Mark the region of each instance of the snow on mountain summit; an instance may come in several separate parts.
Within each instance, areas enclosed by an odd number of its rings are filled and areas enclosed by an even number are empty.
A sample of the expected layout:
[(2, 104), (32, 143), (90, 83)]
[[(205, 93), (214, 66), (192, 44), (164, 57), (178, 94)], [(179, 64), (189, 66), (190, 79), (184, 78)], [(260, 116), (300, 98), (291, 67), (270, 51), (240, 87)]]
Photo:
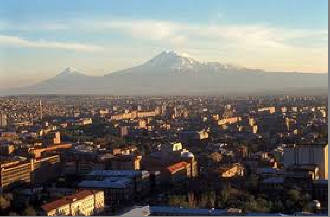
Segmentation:
[(61, 73), (66, 74), (78, 73), (79, 71), (75, 68), (70, 66), (66, 68), (65, 68), (63, 72)]
[(65, 68), (62, 72), (57, 75), (56, 77), (61, 78), (71, 76), (86, 76), (86, 75), (82, 73), (75, 68), (70, 66), (70, 67)]
[(178, 54), (176, 51), (170, 50), (166, 50), (156, 56), (152, 59), (148, 61), (144, 64), (145, 66), (154, 67), (168, 68), (173, 69), (190, 68), (197, 67), (195, 66), (202, 64), (192, 58), (185, 55)]

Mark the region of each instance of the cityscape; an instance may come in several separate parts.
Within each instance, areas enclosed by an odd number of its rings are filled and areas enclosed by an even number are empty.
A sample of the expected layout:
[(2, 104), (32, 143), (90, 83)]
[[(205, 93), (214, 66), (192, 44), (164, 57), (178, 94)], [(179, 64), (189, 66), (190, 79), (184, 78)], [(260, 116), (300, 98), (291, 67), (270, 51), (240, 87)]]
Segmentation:
[(128, 5), (120, 1), (104, 0), (72, 2), (61, 0), (55, 2), (34, 0), (27, 2), (4, 0), (0, 6), (0, 216), (328, 216), (328, 56), (327, 1), (292, 0), (248, 1), (226, 1), (222, 0), (192, 1), (133, 1)]
[(0, 102), (1, 114), (1, 197), (2, 214), (45, 215), (115, 215), (133, 212), (155, 215), (187, 214), (238, 215), (257, 213), (293, 214), (299, 212), (326, 213), (328, 204), (328, 147), (327, 96), (207, 97), (143, 97), (89, 96), (22, 96), (2, 97)]

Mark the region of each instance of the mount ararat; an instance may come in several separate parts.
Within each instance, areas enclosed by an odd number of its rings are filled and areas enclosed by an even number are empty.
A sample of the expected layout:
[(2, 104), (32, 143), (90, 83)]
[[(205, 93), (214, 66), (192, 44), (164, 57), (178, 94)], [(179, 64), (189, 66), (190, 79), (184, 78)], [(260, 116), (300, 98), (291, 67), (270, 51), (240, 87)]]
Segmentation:
[(200, 62), (184, 55), (180, 55), (173, 51), (164, 51), (150, 60), (138, 66), (107, 74), (103, 76), (92, 76), (86, 75), (70, 67), (66, 68), (63, 72), (52, 78), (27, 87), (5, 90), (2, 94), (6, 95), (27, 94), (90, 94), (125, 95), (189, 95), (230, 94), (267, 93), (288, 91), (324, 89), (328, 88), (328, 73), (307, 73), (285, 72), (268, 72), (258, 69), (253, 69), (222, 64), (218, 62)]

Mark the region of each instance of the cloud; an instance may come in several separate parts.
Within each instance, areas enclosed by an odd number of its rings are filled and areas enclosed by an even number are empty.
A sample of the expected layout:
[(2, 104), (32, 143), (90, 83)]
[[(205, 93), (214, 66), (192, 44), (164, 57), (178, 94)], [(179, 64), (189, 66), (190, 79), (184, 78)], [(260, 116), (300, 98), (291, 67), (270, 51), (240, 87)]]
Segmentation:
[[(153, 48), (155, 53), (162, 49), (175, 49), (181, 52), (187, 52), (199, 59), (205, 61), (218, 61), (235, 63), (246, 66), (264, 68), (267, 70), (314, 71), (328, 71), (328, 65), (327, 61), (328, 53), (328, 29), (291, 28), (275, 26), (268, 24), (260, 24), (256, 23), (244, 24), (239, 24), (209, 23), (211, 24), (177, 22), (162, 20), (143, 19), (145, 20), (133, 19), (113, 18), (111, 19), (82, 19), (72, 20), (65, 23), (61, 22), (48, 23), (44, 22), (40, 26), (34, 23), (32, 27), (37, 28), (41, 31), (51, 32), (53, 29), (60, 32), (78, 32), (83, 35), (101, 35), (104, 37), (115, 35), (126, 36), (121, 39), (123, 44), (117, 44), (123, 48), (126, 46), (139, 44), (149, 51)], [(31, 42), (18, 38), (15, 43), (36, 47), (63, 48), (81, 50), (98, 50), (102, 48), (96, 46), (71, 43), (47, 42), (40, 41), (36, 42)], [(107, 38), (105, 50), (113, 50), (109, 47), (115, 45)], [(25, 22), (24, 27), (18, 27), (22, 31), (28, 31), (29, 24)], [(10, 26), (15, 29), (15, 24)], [(5, 25), (0, 23), (0, 27)]]
[(185, 40), (185, 36), (179, 33), (181, 28), (180, 24), (175, 23), (171, 22), (162, 21), (146, 20), (114, 20), (107, 22), (100, 22), (96, 21), (90, 22), (81, 22), (79, 26), (83, 29), (86, 29), (87, 26), (90, 26), (89, 30), (99, 31), (112, 30), (126, 34), (134, 38), (143, 39), (154, 41), (167, 41), (171, 43), (179, 43)]
[(52, 22), (28, 23), (13, 25), (6, 24), (5, 22), (0, 23), (0, 29), (12, 28), (16, 28), (21, 31), (34, 31), (38, 30), (47, 31), (75, 31), (84, 32), (92, 34), (103, 33), (120, 33), (125, 34), (133, 38), (149, 41), (156, 41), (176, 45), (188, 45), (192, 46), (206, 42), (209, 44), (211, 43), (217, 47), (222, 43), (228, 47), (238, 47), (243, 46), (249, 48), (282, 48), (295, 47), (299, 48), (306, 47), (310, 48), (327, 45), (328, 29), (309, 29), (293, 28), (275, 27), (270, 25), (260, 24), (202, 24), (176, 22), (161, 20), (153, 20), (149, 19), (143, 20), (132, 20), (126, 19), (114, 18), (107, 20), (104, 19), (100, 20), (96, 19), (82, 20), (72, 20), (65, 23), (60, 21)]
[[(217, 47), (221, 43), (227, 46), (237, 47), (258, 48), (275, 48), (312, 47), (316, 47), (321, 44), (322, 46), (327, 43), (327, 39), (328, 33), (327, 29), (325, 30), (285, 28), (275, 27), (263, 24), (247, 24), (243, 25), (213, 24), (208, 25), (204, 24), (185, 23), (164, 21), (160, 20), (121, 20), (115, 19), (110, 21), (100, 21), (96, 20), (90, 21), (81, 21), (73, 25), (80, 30), (96, 31), (95, 32), (112, 30), (113, 31), (123, 33), (134, 38), (150, 41), (158, 41), (176, 45), (188, 45), (192, 46), (206, 42), (211, 43)], [(302, 43), (296, 43), (300, 41)]]
[(38, 48), (59, 49), (71, 50), (82, 51), (90, 51), (88, 52), (94, 51), (98, 51), (103, 49), (102, 47), (94, 45), (78, 43), (59, 42), (53, 41), (44, 41), (46, 40), (33, 41), (27, 40), (16, 36), (6, 35), (0, 35), (0, 45), (16, 47)]

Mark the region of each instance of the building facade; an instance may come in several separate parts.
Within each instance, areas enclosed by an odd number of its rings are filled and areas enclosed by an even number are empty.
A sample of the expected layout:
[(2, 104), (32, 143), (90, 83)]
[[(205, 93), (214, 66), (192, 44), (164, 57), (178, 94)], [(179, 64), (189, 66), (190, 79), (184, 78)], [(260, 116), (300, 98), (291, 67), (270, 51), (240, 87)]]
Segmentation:
[(317, 165), (319, 169), (320, 178), (323, 179), (328, 179), (328, 144), (311, 144), (309, 145), (294, 145), (290, 147), (285, 148), (284, 152), (283, 161), (284, 165), (286, 168), (298, 165)]
[(48, 216), (56, 216), (60, 215), (65, 216), (89, 216), (102, 213), (104, 209), (104, 192), (99, 190), (82, 190), (72, 195), (64, 197), (60, 199), (43, 205), (42, 207), (43, 213), (41, 214)]

